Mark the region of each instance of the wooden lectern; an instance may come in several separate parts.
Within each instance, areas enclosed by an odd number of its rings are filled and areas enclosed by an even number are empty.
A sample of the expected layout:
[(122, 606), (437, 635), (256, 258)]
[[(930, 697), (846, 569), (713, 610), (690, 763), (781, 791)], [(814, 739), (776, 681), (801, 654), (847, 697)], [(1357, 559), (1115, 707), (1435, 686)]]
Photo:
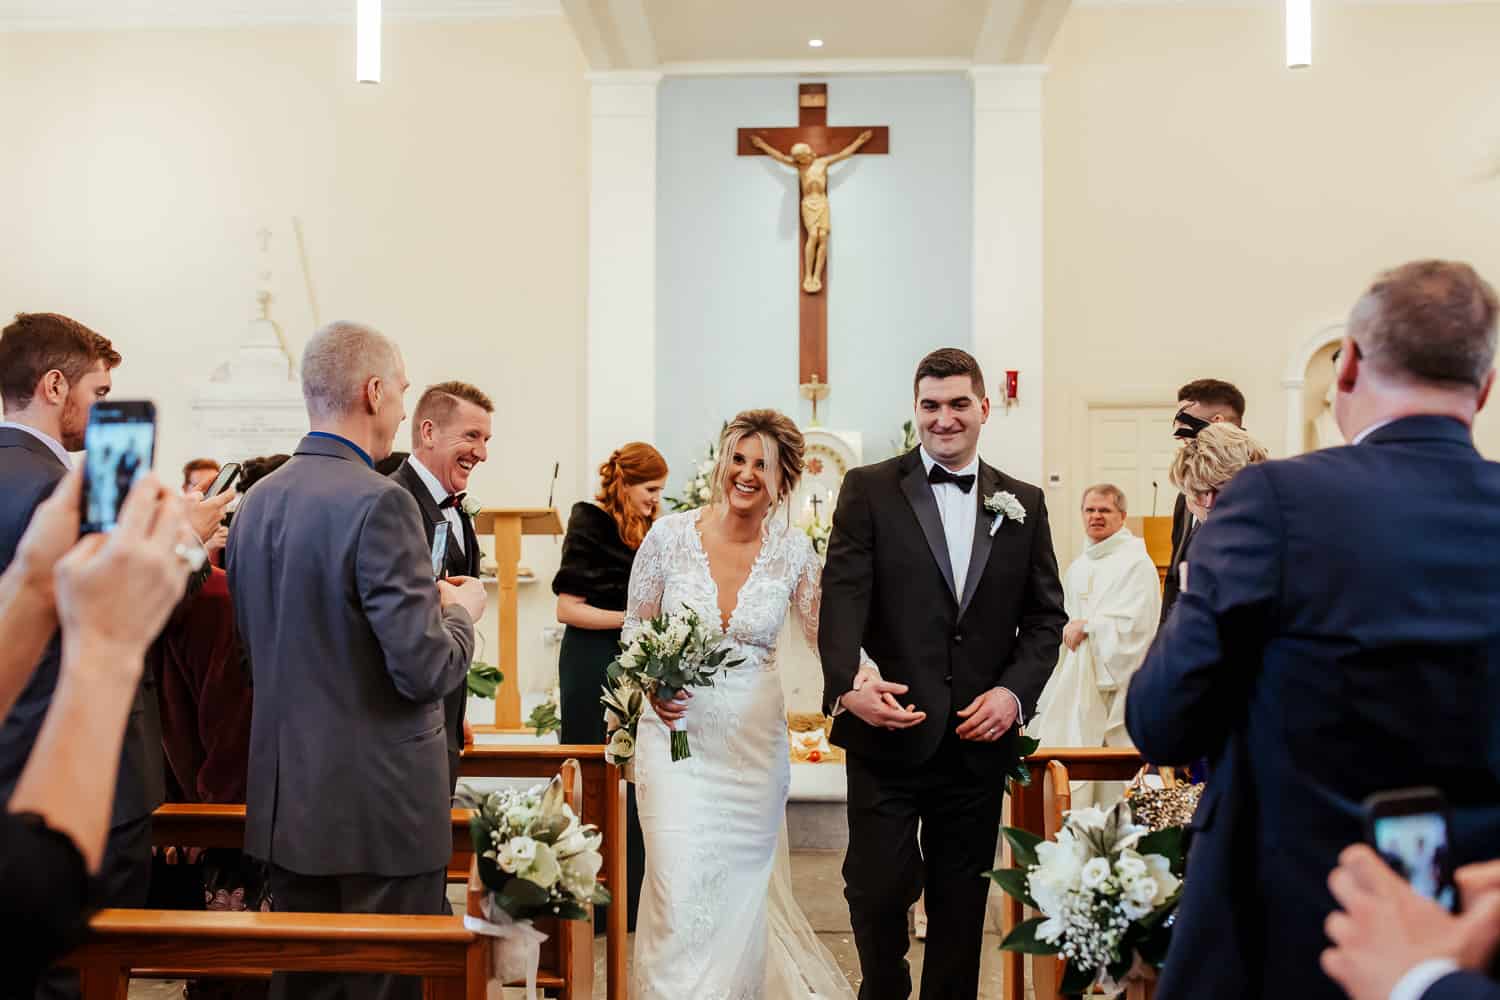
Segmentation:
[(1159, 578), (1163, 583), (1168, 572), (1173, 570), (1170, 564), (1173, 543), (1172, 534), (1172, 517), (1168, 516), (1143, 517), (1141, 533), (1148, 551), (1158, 571)]
[(503, 730), (521, 729), (518, 649), (517, 590), (522, 535), (561, 535), (563, 528), (557, 509), (549, 508), (495, 508), (482, 510), (473, 519), (477, 535), (493, 534), (499, 596), (498, 609), (498, 652), (496, 665), (505, 677), (496, 692), (494, 727)]

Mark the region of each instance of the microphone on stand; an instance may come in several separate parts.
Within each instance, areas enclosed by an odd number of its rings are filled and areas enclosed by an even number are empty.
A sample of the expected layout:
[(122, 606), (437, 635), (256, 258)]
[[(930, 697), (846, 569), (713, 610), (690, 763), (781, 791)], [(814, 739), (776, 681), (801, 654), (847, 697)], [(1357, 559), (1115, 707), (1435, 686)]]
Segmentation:
[[(560, 467), (560, 462), (554, 461), (554, 470), (549, 490), (547, 505), (548, 510), (553, 509), (555, 489), (556, 484)], [(558, 536), (554, 536), (554, 542), (556, 545), (559, 541)]]
[(1158, 483), (1154, 479), (1152, 482), (1153, 490), (1153, 517), (1157, 516), (1157, 499)]

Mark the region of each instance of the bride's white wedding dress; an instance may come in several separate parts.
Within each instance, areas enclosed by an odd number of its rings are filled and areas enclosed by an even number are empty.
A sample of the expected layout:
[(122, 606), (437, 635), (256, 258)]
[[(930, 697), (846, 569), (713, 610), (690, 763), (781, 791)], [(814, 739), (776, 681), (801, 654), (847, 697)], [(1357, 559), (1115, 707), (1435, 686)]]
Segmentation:
[[(632, 996), (637, 1000), (806, 1000), (811, 997), (853, 1000), (853, 992), (791, 896), (783, 831), (790, 780), (789, 746), (781, 685), (776, 672), (775, 648), (788, 608), (795, 611), (805, 637), (816, 647), (821, 567), (806, 535), (775, 515), (728, 623), (727, 634), (743, 663), (719, 675), (713, 687), (694, 689), (686, 718), (692, 757), (676, 763), (670, 759), (669, 732), (648, 703), (639, 724), (635, 766), (639, 815), (646, 842), (647, 861), (636, 934)], [(656, 523), (637, 552), (630, 583), (624, 634), (661, 612), (689, 607), (707, 621), (721, 620), (717, 590), (698, 527), (701, 510), (667, 516)]]

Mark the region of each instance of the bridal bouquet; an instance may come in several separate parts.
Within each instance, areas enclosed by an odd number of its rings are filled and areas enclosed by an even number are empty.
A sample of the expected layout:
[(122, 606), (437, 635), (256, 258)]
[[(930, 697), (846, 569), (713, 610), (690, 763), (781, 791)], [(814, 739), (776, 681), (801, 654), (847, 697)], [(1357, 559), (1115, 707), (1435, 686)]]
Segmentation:
[(532, 919), (543, 916), (579, 921), (590, 917), (589, 905), (608, 905), (612, 895), (597, 879), (602, 866), (601, 835), (595, 826), (582, 824), (564, 799), (561, 779), (554, 777), (550, 783), (523, 790), (508, 789), (481, 795), (465, 790), (459, 794), (459, 805), (471, 809), (470, 828), (480, 879), (486, 890), (482, 904), (483, 918), (465, 917), (469, 930), (496, 938), (496, 973), (501, 982), (525, 977), (530, 997), (534, 995), (540, 960), (540, 946), (547, 936), (533, 927)]
[(1111, 993), (1139, 964), (1158, 969), (1164, 961), (1170, 934), (1170, 918), (1179, 901), (1183, 868), (1182, 829), (1178, 826), (1153, 833), (1134, 823), (1129, 802), (1122, 801), (1106, 812), (1096, 806), (1070, 812), (1055, 841), (1043, 841), (1022, 829), (1004, 829), (1018, 867), (988, 874), (1006, 893), (1043, 914), (1017, 926), (1002, 943), (1002, 949), (1040, 955), (1063, 955), (1069, 961), (1060, 992), (1079, 996), (1096, 985)]
[[(621, 643), (621, 653), (607, 666), (607, 677), (616, 691), (628, 686), (663, 700), (670, 700), (690, 687), (710, 687), (720, 671), (739, 665), (743, 660), (730, 658), (732, 647), (725, 640), (725, 633), (715, 625), (709, 625), (692, 609), (685, 607), (677, 611), (661, 614), (645, 622)], [(674, 762), (691, 757), (685, 719), (672, 725), (671, 755)], [(629, 697), (627, 687), (621, 697)]]

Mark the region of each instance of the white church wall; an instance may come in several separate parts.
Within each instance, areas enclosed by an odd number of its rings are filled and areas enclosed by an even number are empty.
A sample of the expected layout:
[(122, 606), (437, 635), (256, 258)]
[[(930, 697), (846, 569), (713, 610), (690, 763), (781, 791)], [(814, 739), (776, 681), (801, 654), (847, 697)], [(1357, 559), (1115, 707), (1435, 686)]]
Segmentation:
[[(126, 357), (116, 376), (116, 396), (155, 398), (163, 420), (158, 466), (169, 479), (191, 453), (188, 400), (256, 315), (257, 229), (273, 230), (275, 316), (298, 354), (313, 327), (289, 220), (301, 217), (321, 317), (370, 321), (401, 343), (413, 391), (439, 379), (464, 378), (484, 387), (498, 405), (489, 461), (473, 476), (475, 498), (495, 505), (544, 503), (554, 460), (562, 465), (557, 501), (565, 514), (582, 482), (583, 340), (586, 279), (587, 97), (583, 58), (561, 16), (454, 23), (386, 23), (384, 84), (355, 84), (352, 26), (0, 34), (0, 114), (7, 152), (0, 162), (0, 315), (51, 309), (73, 315), (113, 339)], [(557, 543), (527, 539), (522, 560), (536, 569), (540, 584), (521, 588), (521, 656), (554, 674), (540, 631), (553, 617), (549, 582), (557, 561)], [(493, 609), (485, 628), (493, 656), (497, 630)]]
[[(1082, 544), (1074, 511), (1087, 443), (1086, 402), (1173, 400), (1179, 384), (1203, 375), (1229, 378), (1248, 395), (1247, 427), (1280, 456), (1288, 436), (1282, 379), (1288, 358), (1316, 331), (1340, 322), (1363, 287), (1381, 269), (1421, 256), (1470, 260), (1491, 282), (1500, 282), (1500, 108), (1495, 99), (1493, 38), (1500, 37), (1500, 5), (1318, 5), (1312, 67), (1295, 73), (1282, 65), (1282, 15), (1279, 6), (1074, 8), (1052, 50), (1045, 84), (1046, 471), (1064, 476), (1065, 488), (1048, 494), (1059, 525), (1058, 556), (1066, 562)], [(1481, 415), (1477, 439), (1489, 457), (1500, 457), (1500, 406)]]
[[(796, 175), (769, 158), (734, 155), (738, 127), (796, 125), (798, 76), (666, 78), (659, 87), (656, 442), (672, 465), (671, 490), (675, 492), (723, 420), (744, 408), (771, 405), (806, 422), (811, 408), (797, 394), (799, 217)], [(867, 461), (888, 457), (911, 410), (910, 379), (917, 360), (935, 346), (972, 346), (972, 98), (969, 80), (955, 75), (806, 77), (829, 82), (830, 125), (889, 125), (891, 155), (856, 157), (832, 168), (829, 333), (832, 396), (819, 409), (823, 425), (862, 433)]]

